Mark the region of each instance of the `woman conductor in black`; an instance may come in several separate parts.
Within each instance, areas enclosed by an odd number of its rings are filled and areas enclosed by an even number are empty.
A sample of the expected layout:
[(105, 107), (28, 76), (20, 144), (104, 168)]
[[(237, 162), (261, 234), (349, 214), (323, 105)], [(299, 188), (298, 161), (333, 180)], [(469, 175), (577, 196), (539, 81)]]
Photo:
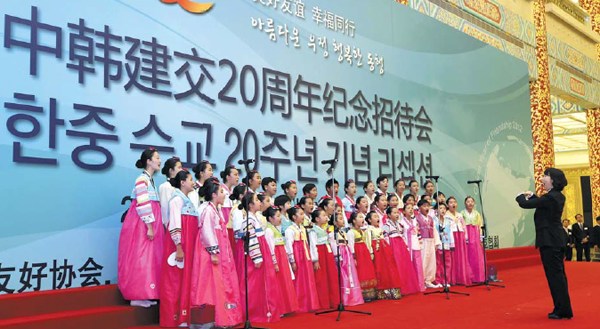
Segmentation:
[(561, 222), (562, 215), (565, 201), (565, 197), (561, 192), (567, 184), (566, 177), (561, 170), (554, 168), (547, 168), (542, 179), (543, 186), (547, 193), (540, 197), (530, 192), (524, 192), (517, 196), (516, 200), (521, 208), (530, 209), (535, 208), (534, 219), (536, 234), (536, 240), (535, 245), (539, 250), (542, 262), (554, 304), (554, 310), (548, 314), (548, 319), (569, 319), (573, 317), (564, 265), (564, 250), (566, 243)]

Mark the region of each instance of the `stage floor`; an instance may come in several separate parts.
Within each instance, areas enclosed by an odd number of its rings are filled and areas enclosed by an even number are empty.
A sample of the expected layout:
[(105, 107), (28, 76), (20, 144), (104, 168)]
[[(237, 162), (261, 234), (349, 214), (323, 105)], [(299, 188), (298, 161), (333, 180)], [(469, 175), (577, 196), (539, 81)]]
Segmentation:
[(574, 312), (574, 318), (570, 320), (547, 320), (547, 313), (552, 310), (551, 298), (541, 265), (518, 268), (500, 272), (499, 276), (506, 288), (491, 287), (490, 292), (484, 287), (468, 288), (457, 286), (450, 290), (470, 293), (470, 296), (451, 295), (449, 300), (442, 294), (407, 296), (397, 301), (379, 301), (351, 308), (357, 310), (372, 311), (372, 316), (344, 313), (340, 322), (334, 321), (337, 313), (317, 316), (313, 314), (294, 315), (275, 323), (253, 325), (277, 329), (308, 328), (312, 329), (323, 328), (397, 328), (406, 326), (412, 329), (423, 328), (544, 328), (597, 328), (600, 318), (597, 300), (600, 296), (600, 263), (584, 263), (568, 262), (566, 266), (570, 294)]

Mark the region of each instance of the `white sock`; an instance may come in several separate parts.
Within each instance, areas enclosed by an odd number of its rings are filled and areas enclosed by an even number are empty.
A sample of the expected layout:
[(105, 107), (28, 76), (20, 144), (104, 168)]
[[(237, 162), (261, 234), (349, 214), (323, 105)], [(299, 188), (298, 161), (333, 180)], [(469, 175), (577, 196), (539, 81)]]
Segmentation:
[(132, 300), (131, 302), (130, 300), (130, 305), (133, 306), (137, 306), (147, 308), (153, 305), (147, 300)]

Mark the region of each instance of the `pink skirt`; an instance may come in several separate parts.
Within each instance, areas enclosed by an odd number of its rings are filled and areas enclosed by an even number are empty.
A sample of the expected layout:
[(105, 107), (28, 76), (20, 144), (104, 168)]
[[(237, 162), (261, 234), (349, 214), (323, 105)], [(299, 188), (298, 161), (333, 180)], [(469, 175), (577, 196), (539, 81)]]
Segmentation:
[(419, 282), (407, 247), (402, 237), (394, 237), (389, 239), (400, 278), (401, 284), (401, 291), (402, 295), (405, 295), (417, 293), (421, 291)]
[[(452, 259), (450, 250), (436, 250), (436, 282), (442, 284), (451, 283), (452, 269)], [(444, 270), (444, 264), (445, 266), (445, 273)]]
[(123, 223), (119, 239), (118, 256), (118, 286), (123, 296), (127, 300), (136, 300), (159, 299), (159, 292), (161, 268), (163, 253), (163, 246), (165, 235), (165, 230), (162, 221), (160, 206), (159, 201), (151, 201), (152, 211), (154, 215), (155, 221), (151, 224), (154, 232), (154, 239), (150, 241), (147, 237), (147, 226), (140, 218), (136, 210), (137, 201), (133, 200)]
[(372, 247), (374, 255), (374, 263), (377, 279), (377, 289), (381, 290), (397, 288), (398, 290), (401, 286), (401, 283), (392, 250), (384, 239), (377, 241), (372, 241)]
[(469, 263), (472, 275), (471, 278), (473, 282), (484, 282), (485, 280), (484, 251), (481, 241), (480, 228), (474, 225), (467, 225), (467, 233), (469, 238), (469, 242), (467, 244), (467, 251)]
[(295, 278), (294, 284), (296, 289), (296, 294), (298, 298), (299, 312), (306, 312), (319, 309), (319, 298), (318, 298), (312, 262), (309, 255), (307, 255), (308, 251), (305, 247), (305, 241), (300, 240), (294, 241), (293, 248), (293, 252), (296, 265)]
[(412, 250), (412, 261), (413, 267), (415, 271), (419, 285), (420, 291), (425, 291), (426, 287), (425, 286), (425, 282), (423, 270), (423, 264), (422, 259), (421, 250)]
[(451, 284), (468, 285), (472, 283), (471, 279), (471, 275), (467, 253), (467, 247), (465, 239), (465, 233), (457, 231), (458, 232), (453, 232), (455, 244), (455, 248), (452, 254), (452, 279)]
[(354, 260), (349, 248), (347, 245), (340, 245), (339, 248), (341, 256), (340, 259), (341, 278), (342, 286), (342, 294), (343, 304), (347, 306), (353, 306), (363, 304), (364, 301)]
[(262, 255), (262, 265), (257, 269), (251, 258), (244, 255), (244, 245), (243, 240), (238, 240), (236, 244), (236, 267), (239, 269), (238, 274), (240, 286), (240, 304), (243, 310), (245, 310), (245, 287), (246, 283), (245, 270), (244, 266), (247, 266), (248, 304), (249, 321), (254, 322), (274, 322), (279, 321), (282, 311), (280, 307), (282, 300), (274, 266), (268, 245), (264, 236), (258, 238), (259, 247)]
[[(232, 254), (229, 243), (226, 237), (225, 229), (217, 229), (215, 233), (217, 238), (220, 251), (218, 255), (218, 264), (214, 265), (211, 260), (211, 256), (202, 244), (201, 239), (197, 238), (195, 247), (196, 249), (193, 262), (192, 277), (197, 279), (192, 281), (191, 294), (191, 298), (190, 302), (193, 307), (201, 307), (199, 316), (207, 319), (202, 313), (212, 313), (214, 310), (214, 321), (216, 326), (233, 326), (243, 322), (243, 310), (240, 302), (239, 285)], [(207, 322), (213, 322), (210, 318)]]
[(184, 255), (184, 268), (181, 269), (176, 266), (170, 266), (167, 262), (168, 257), (176, 251), (176, 246), (169, 235), (165, 240), (162, 269), (159, 311), (160, 309), (160, 326), (165, 327), (176, 327), (183, 323), (190, 323), (189, 319), (190, 313), (190, 290), (192, 278), (192, 266), (198, 232), (198, 220), (197, 216), (187, 215), (182, 215), (182, 229), (181, 244)]
[(284, 245), (275, 245), (275, 252), (279, 270), (280, 271), (276, 273), (277, 281), (279, 285), (282, 298), (281, 313), (286, 314), (298, 311), (298, 301), (292, 277), (291, 269), (286, 251)]

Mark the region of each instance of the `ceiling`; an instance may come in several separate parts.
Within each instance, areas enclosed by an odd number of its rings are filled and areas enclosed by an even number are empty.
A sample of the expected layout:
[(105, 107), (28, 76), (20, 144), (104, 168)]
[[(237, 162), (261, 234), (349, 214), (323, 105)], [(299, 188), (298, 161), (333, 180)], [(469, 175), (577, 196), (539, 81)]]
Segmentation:
[(555, 152), (558, 153), (580, 151), (584, 151), (588, 149), (587, 138), (586, 111), (578, 112), (563, 114), (553, 115), (552, 122), (553, 122), (554, 144)]

